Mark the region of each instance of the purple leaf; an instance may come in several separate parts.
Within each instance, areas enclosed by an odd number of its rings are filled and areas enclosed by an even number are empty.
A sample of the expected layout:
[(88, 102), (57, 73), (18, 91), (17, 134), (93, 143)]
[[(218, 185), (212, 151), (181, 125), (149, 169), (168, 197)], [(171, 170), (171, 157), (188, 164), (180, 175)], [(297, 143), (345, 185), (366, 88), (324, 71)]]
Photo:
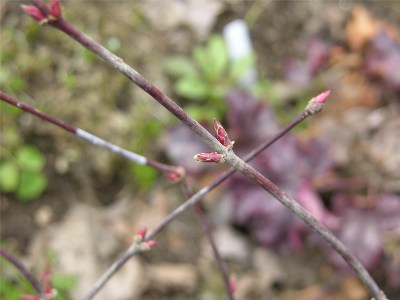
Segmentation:
[(392, 38), (390, 38), (386, 32), (382, 31), (376, 35), (371, 44), (371, 52), (367, 56), (365, 62), (365, 68), (367, 75), (380, 79), (385, 86), (396, 92), (400, 92), (400, 44), (395, 42)]
[(166, 136), (165, 143), (165, 147), (168, 158), (176, 164), (181, 166), (185, 168), (187, 174), (192, 175), (200, 173), (211, 167), (208, 165), (199, 163), (193, 160), (193, 156), (198, 153), (205, 152), (209, 150), (205, 144), (184, 125), (178, 125), (178, 126), (171, 128), (168, 132)]

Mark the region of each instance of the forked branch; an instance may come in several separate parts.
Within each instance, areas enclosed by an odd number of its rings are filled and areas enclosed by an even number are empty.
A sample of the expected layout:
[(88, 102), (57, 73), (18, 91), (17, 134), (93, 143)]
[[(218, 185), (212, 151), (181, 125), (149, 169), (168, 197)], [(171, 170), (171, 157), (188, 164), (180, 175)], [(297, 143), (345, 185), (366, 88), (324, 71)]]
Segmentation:
[[(360, 279), (370, 291), (376, 300), (382, 300), (387, 299), (374, 280), (355, 256), (323, 225), (319, 222), (307, 211), (274, 184), (253, 168), (234, 154), (234, 152), (218, 142), (209, 132), (196, 121), (191, 118), (183, 109), (158, 88), (153, 85), (134, 69), (128, 65), (120, 58), (109, 51), (104, 47), (74, 27), (68, 22), (63, 19), (56, 5), (46, 6), (39, 0), (34, 0), (35, 6), (24, 7), (25, 11), (37, 20), (47, 24), (62, 31), (104, 60), (122, 73), (162, 105), (195, 133), (215, 152), (223, 156), (226, 162), (238, 171), (260, 186), (288, 208), (308, 225), (316, 233), (330, 244), (354, 270)], [(33, 15), (33, 8), (35, 8), (41, 13)], [(59, 1), (57, 0), (52, 0), (53, 4)], [(314, 103), (316, 107), (318, 111), (318, 103)]]

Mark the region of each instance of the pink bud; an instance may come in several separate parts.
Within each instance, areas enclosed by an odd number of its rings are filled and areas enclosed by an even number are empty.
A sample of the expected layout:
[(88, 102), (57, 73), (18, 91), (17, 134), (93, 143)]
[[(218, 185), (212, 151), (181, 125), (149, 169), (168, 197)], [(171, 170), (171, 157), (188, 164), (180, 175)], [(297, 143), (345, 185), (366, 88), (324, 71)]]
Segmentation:
[(154, 240), (150, 240), (144, 243), (144, 244), (150, 249), (156, 246), (157, 242)]
[(41, 277), (44, 287), (44, 292), (47, 294), (52, 294), (53, 289), (52, 286), (52, 275), (50, 263), (47, 263), (45, 267), (42, 272)]
[(325, 102), (330, 94), (330, 91), (328, 90), (312, 98), (308, 103), (305, 109), (306, 113), (309, 114), (315, 114), (322, 110), (323, 107)]
[(39, 296), (29, 295), (21, 295), (21, 299), (24, 300), (41, 300)]
[(43, 23), (47, 22), (47, 18), (46, 17), (40, 9), (35, 6), (31, 5), (21, 5), (21, 8), (30, 16), (41, 23)]
[(224, 160), (224, 156), (218, 153), (214, 152), (203, 152), (205, 153), (196, 154), (194, 157), (195, 160), (199, 162), (209, 162), (222, 163), (226, 160)]
[(179, 180), (179, 175), (173, 172), (168, 172), (170, 173), (165, 173), (165, 175), (168, 179), (169, 180), (173, 182), (175, 182)]
[(233, 295), (234, 294), (235, 294), (237, 290), (237, 280), (235, 275), (234, 274), (230, 276), (229, 281), (229, 287)]
[(157, 243), (155, 240), (151, 240), (144, 242), (139, 245), (141, 251), (147, 251), (155, 247)]
[(232, 145), (235, 143), (230, 140), (226, 131), (220, 123), (216, 118), (213, 119), (214, 123), (214, 128), (217, 134), (218, 141), (223, 145), (229, 149), (230, 149), (234, 146)]
[(330, 90), (328, 90), (320, 94), (313, 98), (315, 102), (315, 103), (319, 103), (324, 104), (326, 100), (330, 94)]
[(21, 295), (21, 299), (24, 300), (40, 300), (40, 297), (39, 296), (29, 295)]
[(141, 229), (136, 233), (136, 234), (135, 238), (140, 241), (143, 241), (145, 238), (147, 232), (147, 228), (145, 227)]
[(54, 20), (56, 20), (60, 18), (61, 16), (61, 11), (60, 0), (50, 0), (50, 13)]
[(185, 172), (184, 168), (180, 167), (176, 167), (173, 171), (164, 173), (165, 175), (170, 181), (174, 182), (178, 182), (185, 176)]

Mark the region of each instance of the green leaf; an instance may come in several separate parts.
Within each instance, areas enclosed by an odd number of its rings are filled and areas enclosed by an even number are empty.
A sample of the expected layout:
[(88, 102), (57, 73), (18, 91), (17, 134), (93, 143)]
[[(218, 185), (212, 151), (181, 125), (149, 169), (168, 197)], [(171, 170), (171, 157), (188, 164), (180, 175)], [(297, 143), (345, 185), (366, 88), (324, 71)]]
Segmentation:
[(208, 63), (212, 68), (211, 80), (215, 80), (224, 76), (224, 72), (228, 65), (228, 56), (225, 43), (221, 35), (214, 35), (209, 39), (208, 46), (209, 61)]
[(167, 59), (164, 65), (164, 67), (166, 71), (169, 75), (177, 77), (186, 76), (190, 76), (197, 75), (197, 71), (193, 64), (191, 60), (185, 57), (181, 56), (174, 56)]
[(207, 95), (208, 88), (205, 82), (200, 78), (196, 76), (193, 76), (189, 77), (185, 77), (178, 81), (175, 85), (175, 89), (176, 93), (183, 97), (187, 98), (191, 100), (197, 100), (204, 99), (208, 96)]
[(259, 98), (266, 99), (268, 103), (277, 109), (281, 103), (279, 98), (274, 90), (273, 84), (269, 81), (265, 80), (261, 80), (251, 87), (251, 91), (255, 97)]
[(76, 81), (76, 76), (74, 74), (70, 73), (66, 74), (65, 75), (62, 79), (63, 84), (64, 84), (67, 88), (72, 89), (75, 87)]
[(83, 49), (81, 53), (81, 54), (83, 58), (86, 62), (91, 63), (95, 60), (96, 57), (94, 53), (86, 49)]
[(220, 84), (222, 85), (216, 85), (211, 88), (209, 92), (210, 98), (213, 102), (212, 104), (215, 104), (216, 101), (220, 102), (224, 102), (224, 98), (228, 90), (228, 86), (224, 85)]
[(21, 175), (19, 184), (17, 189), (16, 194), (19, 199), (28, 201), (36, 198), (43, 192), (47, 185), (47, 179), (44, 174), (40, 173), (32, 172), (28, 172), (24, 171)]
[(12, 126), (5, 126), (0, 130), (1, 132), (1, 141), (2, 147), (0, 147), (0, 159), (4, 159), (4, 157), (8, 157), (12, 156), (11, 151), (21, 145), (21, 134), (18, 132), (16, 127)]
[(5, 299), (14, 300), (21, 299), (21, 292), (20, 287), (16, 286), (17, 285), (11, 281), (13, 280), (4, 278), (0, 278), (0, 297), (1, 299)]
[(5, 192), (12, 192), (16, 190), (18, 184), (19, 174), (18, 166), (12, 161), (7, 161), (5, 162), (0, 164), (0, 189)]
[(185, 107), (185, 111), (194, 119), (200, 121), (204, 120), (208, 120), (208, 121), (214, 117), (218, 119), (221, 119), (221, 115), (218, 110), (213, 107), (205, 106), (190, 105)]
[(107, 41), (107, 48), (112, 52), (117, 52), (121, 47), (121, 43), (120, 39), (115, 36), (111, 36)]
[(52, 282), (54, 287), (56, 290), (65, 292), (69, 291), (75, 287), (77, 283), (77, 279), (73, 276), (69, 275), (57, 275), (52, 278)]
[(254, 66), (255, 62), (255, 58), (254, 54), (249, 54), (234, 62), (231, 68), (230, 77), (236, 81), (238, 81), (241, 76), (253, 66)]
[[(2, 112), (6, 112), (6, 115), (18, 116), (19, 115), (23, 112), (21, 109), (15, 106), (9, 104), (5, 102), (0, 102), (0, 111)], [(5, 115), (0, 116), (3, 118), (5, 118)], [(5, 128), (0, 129), (3, 131), (4, 129)]]
[(152, 186), (159, 173), (158, 172), (158, 171), (151, 167), (134, 164), (133, 163), (131, 171), (134, 178), (140, 189), (145, 190), (149, 190)]
[(35, 172), (41, 171), (43, 168), (45, 164), (45, 158), (41, 152), (35, 147), (31, 145), (24, 145), (18, 149), (16, 154), (16, 158), (20, 167), (24, 170)]
[(197, 65), (201, 71), (202, 73), (208, 81), (212, 81), (214, 78), (214, 68), (212, 64), (211, 62), (210, 64), (210, 56), (207, 50), (207, 48), (203, 47), (196, 47), (193, 51), (192, 55)]

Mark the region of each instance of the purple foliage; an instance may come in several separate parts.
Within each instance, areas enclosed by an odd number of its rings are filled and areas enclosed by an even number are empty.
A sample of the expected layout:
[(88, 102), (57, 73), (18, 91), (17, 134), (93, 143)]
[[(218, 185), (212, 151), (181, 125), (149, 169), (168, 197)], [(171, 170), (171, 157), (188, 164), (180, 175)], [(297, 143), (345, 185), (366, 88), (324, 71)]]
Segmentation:
[[(379, 80), (382, 85), (390, 91), (396, 93), (400, 92), (400, 44), (391, 37), (385, 31), (381, 31), (370, 41), (368, 50), (365, 55), (361, 53), (363, 60), (363, 71), (367, 77)], [(316, 74), (328, 65), (330, 53), (333, 45), (325, 42), (315, 37), (309, 44), (306, 54), (306, 58), (302, 60), (295, 58), (288, 59), (284, 66), (283, 72), (287, 80), (300, 86), (307, 86)]]
[(210, 165), (199, 163), (193, 160), (193, 155), (204, 152), (209, 151), (209, 150), (205, 144), (184, 125), (180, 124), (170, 129), (169, 130), (166, 135), (165, 145), (166, 153), (170, 160), (179, 165), (185, 168), (188, 175), (195, 175), (205, 171), (210, 168)]
[(395, 92), (400, 92), (400, 44), (390, 38), (386, 32), (380, 31), (371, 42), (371, 50), (367, 55), (365, 61), (365, 68), (366, 74), (380, 80), (384, 86)]
[(313, 38), (307, 45), (310, 45), (307, 49), (307, 56), (304, 62), (294, 58), (291, 58), (285, 63), (284, 68), (284, 73), (287, 79), (291, 82), (301, 86), (307, 86), (312, 79), (315, 74), (326, 64), (329, 56), (331, 45), (317, 38)]
[[(339, 218), (339, 226), (334, 232), (349, 248), (368, 269), (378, 271), (382, 273), (390, 284), (395, 286), (400, 284), (400, 263), (384, 263), (388, 259), (388, 255), (384, 256), (385, 252), (388, 252), (384, 245), (385, 238), (400, 242), (400, 197), (396, 195), (380, 195), (367, 199), (354, 197), (346, 194), (339, 193), (332, 198), (332, 212)], [(334, 264), (343, 269), (348, 270), (348, 265), (328, 247), (324, 246), (323, 247)], [(398, 246), (396, 251), (399, 255), (400, 247)], [(369, 202), (367, 206), (365, 202)]]
[[(333, 163), (330, 157), (327, 144), (319, 140), (314, 140), (305, 141), (294, 135), (288, 134), (254, 159), (254, 164), (258, 170), (293, 197), (298, 196), (302, 205), (311, 211), (322, 223), (333, 224), (335, 220), (324, 207), (318, 195), (312, 187), (310, 180), (331, 170)], [(252, 184), (241, 176), (237, 175), (230, 180), (230, 199), (233, 203), (233, 208), (232, 222), (246, 229), (257, 241), (266, 246), (270, 246), (287, 249), (288, 243), (297, 249), (302, 246), (301, 237), (308, 229), (292, 215), (290, 211), (281, 204), (258, 187)], [(278, 124), (271, 108), (242, 92), (231, 92), (228, 96), (229, 109), (228, 114), (228, 128), (238, 135), (234, 150), (239, 154), (250, 150), (276, 132)]]
[(240, 140), (240, 147), (235, 147), (235, 153), (240, 154), (252, 150), (258, 141), (263, 140), (275, 133), (279, 127), (278, 121), (274, 113), (270, 107), (254, 99), (249, 93), (237, 90), (234, 90), (229, 92), (227, 96), (228, 110), (227, 122), (229, 127), (228, 129), (231, 140), (238, 141)]
[[(380, 196), (373, 199), (368, 207), (359, 203), (358, 198), (347, 194), (333, 194), (332, 200), (327, 200), (330, 205), (329, 209), (323, 202), (312, 184), (312, 180), (333, 170), (334, 166), (333, 160), (330, 155), (329, 146), (326, 142), (317, 139), (305, 140), (293, 134), (287, 134), (275, 144), (255, 158), (254, 163), (257, 169), (295, 199), (317, 219), (331, 230), (345, 243), (367, 268), (374, 270), (381, 268), (393, 283), (400, 280), (399, 270), (392, 267), (382, 268), (383, 240), (388, 234), (396, 235), (400, 240), (400, 197), (393, 195)], [(230, 181), (228, 199), (232, 204), (233, 210), (231, 218), (232, 223), (246, 230), (256, 241), (265, 246), (286, 250), (290, 248), (297, 250), (302, 249), (304, 239), (321, 246), (335, 265), (340, 268), (348, 267), (345, 262), (329, 247), (315, 235), (311, 233), (306, 225), (298, 219), (278, 201), (240, 175), (234, 175)], [(251, 131), (251, 121), (255, 122), (259, 114), (269, 118), (263, 122), (266, 129), (277, 128), (276, 119), (267, 105), (257, 101), (248, 95), (239, 92), (233, 93), (228, 96), (229, 109), (228, 116), (228, 132), (233, 128), (237, 136), (234, 150), (239, 154), (249, 150), (249, 145), (256, 146), (271, 133), (262, 132), (263, 127)]]
[[(329, 209), (324, 203), (312, 184), (313, 179), (333, 171), (334, 165), (327, 142), (317, 139), (303, 139), (290, 132), (272, 146), (256, 157), (252, 162), (258, 170), (296, 200), (316, 218), (334, 232), (337, 237), (343, 241), (368, 269), (374, 270), (379, 269), (393, 283), (400, 283), (399, 270), (389, 263), (382, 269), (382, 259), (385, 252), (382, 241), (389, 233), (400, 239), (400, 197), (392, 195), (376, 197), (367, 205), (361, 205), (357, 198), (349, 194), (337, 193), (327, 200)], [(291, 249), (302, 250), (305, 239), (320, 246), (328, 255), (333, 264), (345, 270), (348, 266), (333, 250), (315, 235), (311, 233), (306, 225), (298, 219), (285, 207), (274, 198), (242, 176), (237, 174), (228, 179), (228, 193), (226, 198), (232, 208), (231, 222), (245, 230), (258, 242), (265, 246), (287, 251)], [(227, 97), (228, 111), (226, 128), (231, 139), (236, 141), (234, 151), (240, 156), (248, 152), (277, 131), (278, 127), (277, 119), (269, 106), (255, 99), (247, 93), (232, 90)], [(185, 127), (177, 126), (169, 131), (167, 138), (167, 154), (174, 162), (184, 166), (192, 174), (199, 174), (208, 169), (210, 165), (194, 163), (192, 155), (207, 150), (201, 141), (195, 137)]]

